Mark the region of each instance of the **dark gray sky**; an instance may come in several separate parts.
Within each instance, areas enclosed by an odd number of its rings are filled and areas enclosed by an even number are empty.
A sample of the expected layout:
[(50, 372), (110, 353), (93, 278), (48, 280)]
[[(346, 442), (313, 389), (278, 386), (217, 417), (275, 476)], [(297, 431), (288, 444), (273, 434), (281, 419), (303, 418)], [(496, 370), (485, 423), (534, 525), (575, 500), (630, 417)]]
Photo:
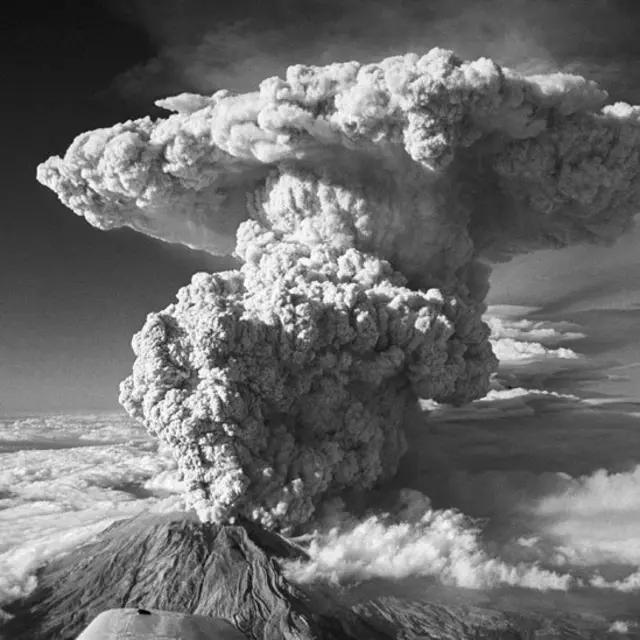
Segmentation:
[(131, 335), (141, 326), (148, 311), (165, 306), (199, 266), (197, 259), (125, 230), (107, 234), (97, 231), (61, 205), (52, 193), (35, 182), (36, 165), (54, 153), (63, 153), (76, 134), (136, 115), (136, 107), (117, 100), (115, 95), (98, 96), (118, 73), (154, 53), (143, 32), (121, 22), (92, 2), (55, 2), (49, 12), (37, 14), (27, 5), (20, 20), (3, 25), (0, 62), (5, 94), (2, 103), (4, 153), (2, 157), (3, 192), (0, 231), (0, 413), (21, 410), (99, 409), (117, 406), (117, 383), (128, 374), (133, 358), (130, 347)]
[[(386, 0), (316, 1), (275, 0), (268, 3), (246, 0), (224, 5), (207, 0), (84, 1), (51, 3), (44, 13), (24, 1), (12, 21), (2, 23), (0, 66), (4, 82), (3, 119), (3, 212), (0, 223), (0, 412), (105, 409), (117, 407), (117, 385), (129, 372), (134, 358), (130, 348), (131, 335), (141, 327), (147, 312), (165, 307), (196, 270), (220, 266), (211, 258), (166, 245), (128, 231), (99, 232), (61, 205), (52, 193), (35, 182), (36, 166), (52, 154), (62, 154), (78, 133), (149, 113), (159, 115), (152, 105), (153, 98), (186, 90), (210, 91), (227, 86), (241, 90), (295, 62), (321, 63), (348, 58), (371, 59), (408, 50), (426, 50), (437, 44), (454, 47), (464, 56), (490, 55), (504, 63), (537, 69), (570, 68), (584, 72), (612, 87), (617, 98), (637, 101), (640, 85), (640, 41), (637, 37), (640, 8), (638, 0), (577, 0), (573, 2), (511, 0), (449, 1)], [(501, 271), (500, 299), (524, 287), (532, 269), (519, 268), (509, 282)], [(572, 269), (578, 273), (581, 259), (578, 255)], [(620, 257), (623, 272), (627, 260)]]

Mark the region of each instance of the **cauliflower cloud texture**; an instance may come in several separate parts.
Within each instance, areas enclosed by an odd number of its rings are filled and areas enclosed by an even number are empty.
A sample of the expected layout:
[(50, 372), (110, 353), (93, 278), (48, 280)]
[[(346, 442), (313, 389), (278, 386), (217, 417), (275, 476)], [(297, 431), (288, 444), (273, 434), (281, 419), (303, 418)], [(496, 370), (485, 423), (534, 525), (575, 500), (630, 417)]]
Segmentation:
[(401, 429), (404, 412), (418, 397), (459, 404), (484, 396), (497, 365), (482, 318), (489, 273), (486, 261), (505, 260), (521, 252), (585, 242), (608, 244), (630, 227), (639, 205), (640, 108), (620, 103), (606, 106), (607, 93), (582, 77), (563, 74), (524, 77), (485, 58), (465, 63), (449, 51), (435, 49), (423, 56), (408, 54), (365, 65), (353, 61), (321, 67), (292, 66), (285, 77), (263, 80), (258, 92), (236, 95), (221, 90), (210, 97), (185, 94), (157, 102), (175, 114), (163, 120), (142, 119), (79, 135), (63, 158), (53, 157), (38, 168), (38, 180), (55, 191), (66, 205), (100, 229), (128, 226), (153, 237), (218, 254), (235, 253), (244, 263), (239, 271), (198, 275), (178, 293), (178, 302), (150, 316), (132, 343), (137, 357), (132, 375), (121, 386), (121, 401), (127, 411), (173, 448), (188, 485), (188, 499), (203, 520), (224, 521), (240, 515), (283, 530), (309, 520), (322, 500), (348, 489), (366, 489), (395, 473), (405, 446)]

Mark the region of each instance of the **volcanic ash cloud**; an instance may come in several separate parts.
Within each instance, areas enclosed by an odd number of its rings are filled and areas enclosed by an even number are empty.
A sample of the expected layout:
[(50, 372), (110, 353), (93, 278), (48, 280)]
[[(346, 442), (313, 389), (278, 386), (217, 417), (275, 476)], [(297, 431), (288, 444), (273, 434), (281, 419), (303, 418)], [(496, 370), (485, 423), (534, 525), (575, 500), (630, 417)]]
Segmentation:
[(79, 135), (63, 158), (53, 157), (39, 167), (38, 178), (70, 208), (100, 230), (127, 226), (151, 236), (220, 255), (234, 252), (244, 263), (238, 271), (195, 275), (191, 284), (179, 290), (177, 302), (150, 316), (132, 343), (137, 357), (132, 375), (121, 385), (121, 401), (127, 411), (172, 448), (188, 485), (188, 501), (205, 521), (227, 521), (239, 515), (285, 531), (309, 520), (322, 501), (348, 489), (365, 490), (395, 473), (406, 445), (401, 428), (405, 412), (419, 397), (458, 405), (483, 396), (497, 364), (482, 317), (488, 284), (487, 261), (506, 260), (520, 252), (587, 242), (609, 243), (630, 228), (639, 200), (640, 108), (621, 103), (605, 106), (608, 94), (582, 77), (560, 74), (524, 77), (485, 58), (466, 63), (447, 50), (435, 49), (423, 57), (412, 54), (389, 58), (376, 64), (342, 63), (324, 67), (292, 66), (285, 77), (264, 80), (257, 92), (237, 95), (222, 90), (210, 97), (183, 94), (157, 103), (175, 113), (164, 120), (141, 119)]

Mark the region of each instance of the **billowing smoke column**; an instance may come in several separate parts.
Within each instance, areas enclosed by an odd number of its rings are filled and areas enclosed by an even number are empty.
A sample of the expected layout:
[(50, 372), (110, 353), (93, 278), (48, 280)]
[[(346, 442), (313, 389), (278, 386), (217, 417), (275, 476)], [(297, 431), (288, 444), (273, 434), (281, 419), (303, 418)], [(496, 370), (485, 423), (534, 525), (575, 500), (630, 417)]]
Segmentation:
[(364, 65), (354, 62), (320, 67), (292, 66), (285, 78), (267, 78), (256, 93), (233, 95), (221, 90), (210, 98), (185, 94), (158, 102), (176, 113), (165, 120), (142, 119), (79, 135), (63, 158), (53, 157), (39, 168), (38, 176), (65, 204), (100, 229), (127, 226), (152, 236), (218, 254), (234, 253), (245, 262), (240, 270), (214, 274), (198, 273), (167, 309), (151, 315), (132, 343), (137, 357), (132, 375), (121, 385), (121, 401), (127, 411), (173, 449), (186, 479), (189, 501), (203, 520), (224, 521), (239, 515), (285, 530), (308, 521), (322, 500), (348, 489), (364, 490), (395, 473), (405, 446), (401, 427), (405, 410), (419, 397), (458, 404), (484, 396), (496, 364), (483, 314), (489, 270), (480, 260), (504, 260), (517, 253), (584, 242), (610, 242), (630, 227), (639, 202), (640, 107), (618, 104), (603, 107), (608, 94), (581, 77), (560, 74), (524, 77), (487, 59), (464, 63), (449, 51), (435, 49), (423, 57), (411, 54)]

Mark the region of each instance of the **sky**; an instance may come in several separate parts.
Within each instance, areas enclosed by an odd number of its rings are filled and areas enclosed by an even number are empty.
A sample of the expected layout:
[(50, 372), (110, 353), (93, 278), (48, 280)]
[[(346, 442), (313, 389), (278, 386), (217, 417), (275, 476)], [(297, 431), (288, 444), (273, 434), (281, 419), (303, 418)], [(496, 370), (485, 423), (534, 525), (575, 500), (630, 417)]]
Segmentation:
[(139, 329), (150, 310), (165, 306), (199, 266), (195, 257), (127, 231), (103, 234), (72, 214), (35, 180), (36, 166), (53, 153), (61, 153), (81, 131), (107, 125), (120, 120), (143, 115), (137, 105), (120, 100), (117, 93), (108, 91), (113, 77), (154, 53), (143, 31), (123, 22), (94, 2), (62, 3), (34, 16), (27, 4), (22, 21), (3, 22), (1, 73), (15, 97), (4, 102), (5, 142), (10, 151), (4, 157), (3, 214), (0, 235), (0, 313), (4, 336), (0, 343), (0, 412), (117, 408), (117, 383), (126, 376), (133, 360), (130, 344), (133, 333)]
[[(633, 101), (640, 86), (634, 64), (640, 54), (634, 33), (638, 7), (624, 0), (564, 3), (487, 0), (483, 9), (463, 2), (393, 3), (393, 11), (385, 1), (344, 3), (242, 2), (221, 8), (200, 0), (145, 2), (95, 1), (59, 4), (34, 16), (27, 6), (13, 22), (4, 23), (2, 73), (15, 95), (3, 103), (6, 131), (4, 207), (0, 237), (0, 311), (5, 338), (0, 343), (0, 413), (116, 409), (118, 384), (129, 373), (133, 358), (129, 342), (149, 311), (165, 307), (196, 270), (220, 268), (230, 263), (153, 240), (126, 230), (102, 233), (71, 213), (34, 179), (36, 166), (52, 154), (62, 153), (78, 133), (146, 114), (160, 115), (152, 100), (186, 90), (210, 92), (222, 87), (245, 89), (294, 62), (319, 62), (356, 57), (365, 59), (411, 49), (424, 51), (436, 44), (452, 46), (466, 56), (489, 54), (516, 67), (547, 70), (552, 65), (579, 70), (613, 88), (615, 97)], [(497, 268), (490, 302), (544, 306), (557, 315), (566, 310), (581, 318), (580, 296), (600, 310), (586, 309), (590, 321), (601, 326), (611, 305), (627, 304), (638, 291), (638, 265), (634, 242), (628, 240), (614, 253), (580, 249), (525, 258)], [(617, 335), (628, 337), (627, 343), (611, 345), (631, 361), (637, 354), (627, 322)], [(554, 278), (554, 265), (562, 263), (563, 279)], [(615, 288), (617, 302), (600, 300), (605, 289), (610, 298)]]

